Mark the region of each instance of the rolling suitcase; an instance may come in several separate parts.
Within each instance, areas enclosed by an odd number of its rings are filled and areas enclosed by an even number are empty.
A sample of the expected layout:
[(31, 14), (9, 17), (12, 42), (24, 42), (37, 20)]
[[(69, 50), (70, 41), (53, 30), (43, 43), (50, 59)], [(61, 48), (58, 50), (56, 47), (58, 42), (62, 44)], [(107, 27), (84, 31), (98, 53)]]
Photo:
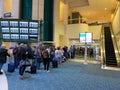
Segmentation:
[(8, 63), (8, 70), (6, 71), (10, 72), (14, 72), (15, 70), (15, 66), (13, 62), (9, 62), (11, 63)]
[(30, 68), (30, 73), (32, 74), (36, 74), (37, 70), (36, 71), (36, 66), (34, 65), (33, 64)]
[(58, 67), (58, 63), (57, 60), (54, 60), (52, 63), (53, 68), (57, 68)]

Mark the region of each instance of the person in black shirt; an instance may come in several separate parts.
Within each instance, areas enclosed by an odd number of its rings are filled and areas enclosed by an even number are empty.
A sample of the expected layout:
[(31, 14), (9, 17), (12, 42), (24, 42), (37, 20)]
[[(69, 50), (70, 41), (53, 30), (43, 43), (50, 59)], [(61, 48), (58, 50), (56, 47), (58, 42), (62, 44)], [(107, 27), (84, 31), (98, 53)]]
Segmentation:
[(44, 50), (43, 53), (43, 61), (44, 67), (44, 71), (50, 72), (49, 67), (50, 63), (50, 59), (49, 54), (47, 50)]
[(2, 44), (0, 50), (0, 74), (4, 74), (3, 73), (1, 70), (3, 66), (6, 62), (7, 58), (5, 57), (9, 56), (10, 58), (10, 56), (7, 51), (8, 51), (6, 48), (5, 44)]

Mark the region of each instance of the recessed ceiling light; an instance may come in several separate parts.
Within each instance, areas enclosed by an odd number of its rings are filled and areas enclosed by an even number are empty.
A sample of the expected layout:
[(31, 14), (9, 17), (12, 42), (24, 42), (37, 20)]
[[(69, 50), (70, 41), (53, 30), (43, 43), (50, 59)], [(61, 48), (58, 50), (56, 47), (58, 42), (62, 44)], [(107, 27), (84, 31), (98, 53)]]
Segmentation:
[(104, 9), (107, 10), (107, 8)]

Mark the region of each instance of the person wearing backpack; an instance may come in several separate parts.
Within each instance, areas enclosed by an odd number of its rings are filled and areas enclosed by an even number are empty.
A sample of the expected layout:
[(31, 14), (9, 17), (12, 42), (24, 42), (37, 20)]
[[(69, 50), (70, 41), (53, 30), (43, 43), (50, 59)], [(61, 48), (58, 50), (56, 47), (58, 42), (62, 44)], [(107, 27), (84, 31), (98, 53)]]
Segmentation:
[(50, 59), (49, 54), (47, 50), (44, 50), (42, 56), (43, 54), (43, 61), (44, 67), (44, 71), (50, 72), (49, 67), (50, 63)]

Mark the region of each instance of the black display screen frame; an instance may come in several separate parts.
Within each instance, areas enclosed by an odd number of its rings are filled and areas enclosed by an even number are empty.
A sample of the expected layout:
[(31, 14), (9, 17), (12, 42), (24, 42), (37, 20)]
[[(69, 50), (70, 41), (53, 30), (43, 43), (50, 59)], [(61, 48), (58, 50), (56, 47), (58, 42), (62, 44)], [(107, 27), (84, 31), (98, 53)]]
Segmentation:
[[(13, 42), (11, 41), (16, 42), (26, 42), (24, 41), (29, 42), (36, 42), (38, 41), (38, 36), (41, 35), (37, 32), (39, 32), (39, 20), (28, 20), (14, 19), (1, 19), (0, 23), (1, 33), (1, 37), (2, 41), (8, 41)], [(7, 36), (6, 37), (2, 35), (6, 35), (4, 34), (9, 35), (9, 38), (6, 38)], [(18, 36), (19, 38), (16, 38), (17, 36), (15, 36), (15, 38), (14, 39), (13, 35), (19, 35)], [(21, 36), (27, 36), (27, 38), (23, 39), (25, 38), (21, 38)], [(36, 35), (37, 37), (31, 37), (32, 34), (33, 36)], [(5, 29), (8, 29), (6, 32)]]

